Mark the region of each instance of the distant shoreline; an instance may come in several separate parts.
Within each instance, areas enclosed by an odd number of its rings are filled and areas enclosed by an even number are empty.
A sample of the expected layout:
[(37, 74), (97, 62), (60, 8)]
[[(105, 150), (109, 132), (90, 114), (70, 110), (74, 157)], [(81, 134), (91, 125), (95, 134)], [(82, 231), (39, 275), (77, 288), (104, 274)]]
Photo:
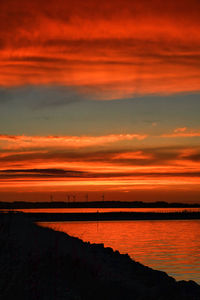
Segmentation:
[(77, 202), (79, 201), (69, 202), (52, 201), (46, 202), (31, 202), (19, 201), (11, 202), (1, 201), (0, 204), (0, 209), (26, 209), (31, 208), (29, 209), (40, 208), (200, 208), (200, 204), (196, 203), (183, 203), (173, 202), (171, 203), (163, 201), (150, 202), (136, 201), (99, 201)]
[(139, 220), (200, 220), (200, 212), (191, 212), (187, 211), (179, 212), (101, 212), (103, 213), (97, 211), (96, 213), (31, 213), (13, 212), (13, 214), (23, 214), (27, 216), (31, 221), (38, 222), (47, 222), (82, 221), (108, 221)]

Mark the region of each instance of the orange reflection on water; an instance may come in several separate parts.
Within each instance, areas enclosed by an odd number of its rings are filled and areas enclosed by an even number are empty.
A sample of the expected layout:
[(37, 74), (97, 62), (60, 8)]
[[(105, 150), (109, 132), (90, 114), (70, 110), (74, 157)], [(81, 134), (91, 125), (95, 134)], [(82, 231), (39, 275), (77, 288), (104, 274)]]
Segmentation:
[(70, 235), (78, 237), (85, 241), (89, 241), (93, 243), (103, 243), (107, 247), (111, 247), (115, 250), (119, 250), (122, 253), (128, 253), (133, 259), (153, 268), (158, 270), (162, 270), (179, 280), (194, 280), (200, 284), (200, 256), (199, 252), (200, 246), (199, 234), (200, 230), (200, 220), (162, 221), (155, 221), (115, 221), (93, 222), (67, 222), (45, 223), (40, 223), (40, 225), (68, 233)]
[(14, 211), (22, 211), (26, 213), (96, 213), (98, 209), (99, 214), (100, 213), (107, 212), (161, 212), (165, 213), (170, 212), (181, 212), (186, 210), (192, 212), (196, 211), (200, 211), (200, 208), (151, 208), (100, 208), (96, 207), (98, 208), (37, 208), (29, 209), (31, 208), (23, 209), (14, 209)]

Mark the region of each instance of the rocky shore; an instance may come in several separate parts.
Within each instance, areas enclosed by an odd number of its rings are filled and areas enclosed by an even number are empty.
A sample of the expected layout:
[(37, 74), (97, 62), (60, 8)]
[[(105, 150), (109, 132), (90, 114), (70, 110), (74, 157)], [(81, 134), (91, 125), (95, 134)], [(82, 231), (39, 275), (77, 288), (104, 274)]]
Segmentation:
[(103, 244), (93, 244), (84, 242), (77, 238), (72, 237), (64, 233), (41, 227), (33, 223), (25, 217), (23, 213), (1, 213), (0, 219), (0, 300), (7, 300), (12, 299), (29, 300), (76, 300), (117, 300), (121, 299), (152, 300), (200, 300), (200, 286), (192, 281), (177, 281), (163, 272), (154, 270), (134, 261), (127, 255), (122, 255), (118, 251), (114, 251), (110, 248), (104, 248)]

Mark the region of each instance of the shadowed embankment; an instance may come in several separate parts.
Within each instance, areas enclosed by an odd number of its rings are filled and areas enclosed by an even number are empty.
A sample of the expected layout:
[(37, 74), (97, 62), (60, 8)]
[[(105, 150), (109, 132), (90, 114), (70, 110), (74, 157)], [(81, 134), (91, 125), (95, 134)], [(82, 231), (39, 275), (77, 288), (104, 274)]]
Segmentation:
[(12, 213), (8, 214), (0, 214), (0, 299), (4, 300), (13, 299), (50, 300), (69, 299), (73, 300), (77, 299), (100, 300), (132, 299), (141, 300), (168, 300), (189, 300), (200, 299), (200, 286), (192, 281), (181, 281), (177, 282), (165, 273), (160, 271), (156, 271), (132, 260), (128, 255), (123, 255), (116, 251), (115, 252), (110, 248), (104, 248), (103, 245), (86, 243), (77, 238), (71, 237), (64, 233), (60, 232), (56, 232), (51, 229), (40, 227), (33, 223), (21, 213)]

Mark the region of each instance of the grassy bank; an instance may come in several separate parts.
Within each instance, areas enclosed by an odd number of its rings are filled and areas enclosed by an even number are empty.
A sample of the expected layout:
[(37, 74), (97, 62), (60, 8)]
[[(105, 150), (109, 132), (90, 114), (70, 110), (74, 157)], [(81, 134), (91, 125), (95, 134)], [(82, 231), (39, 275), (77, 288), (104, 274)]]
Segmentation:
[(200, 286), (192, 281), (181, 281), (177, 282), (165, 273), (148, 268), (139, 263), (134, 261), (127, 255), (122, 255), (110, 248), (106, 248), (102, 245), (86, 243), (77, 238), (71, 237), (64, 233), (60, 232), (56, 232), (50, 229), (40, 227), (36, 225), (22, 213), (0, 214), (0, 299), (5, 300), (12, 299), (51, 300), (68, 299), (103, 300), (130, 299), (143, 300), (147, 299), (152, 300), (187, 300), (195, 300), (200, 299)]

